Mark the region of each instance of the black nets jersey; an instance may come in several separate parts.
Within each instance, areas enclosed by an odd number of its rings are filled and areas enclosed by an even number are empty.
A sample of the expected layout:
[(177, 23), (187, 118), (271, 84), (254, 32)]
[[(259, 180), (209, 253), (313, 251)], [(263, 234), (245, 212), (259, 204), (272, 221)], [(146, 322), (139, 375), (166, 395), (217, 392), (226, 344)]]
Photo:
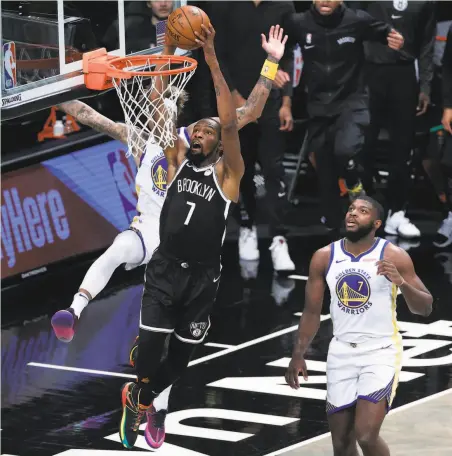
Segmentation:
[(215, 171), (215, 164), (201, 168), (196, 168), (186, 159), (181, 165), (174, 179), (167, 188), (167, 193), (160, 217), (160, 245), (159, 250), (181, 260), (205, 263), (216, 263), (220, 261), (221, 250), (225, 235), (227, 218), (230, 210), (231, 202), (222, 192)]

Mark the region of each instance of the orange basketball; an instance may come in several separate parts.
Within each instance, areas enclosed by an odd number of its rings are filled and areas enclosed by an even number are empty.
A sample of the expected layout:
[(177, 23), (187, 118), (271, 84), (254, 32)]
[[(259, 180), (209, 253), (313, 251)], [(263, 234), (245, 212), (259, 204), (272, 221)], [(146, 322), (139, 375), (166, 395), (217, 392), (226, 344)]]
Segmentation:
[(196, 38), (195, 31), (203, 35), (204, 35), (201, 25), (203, 24), (207, 27), (210, 23), (209, 18), (205, 12), (196, 6), (185, 5), (173, 11), (168, 18), (167, 23), (166, 32), (167, 38), (170, 44), (185, 50), (192, 50), (198, 48), (199, 46), (195, 41)]

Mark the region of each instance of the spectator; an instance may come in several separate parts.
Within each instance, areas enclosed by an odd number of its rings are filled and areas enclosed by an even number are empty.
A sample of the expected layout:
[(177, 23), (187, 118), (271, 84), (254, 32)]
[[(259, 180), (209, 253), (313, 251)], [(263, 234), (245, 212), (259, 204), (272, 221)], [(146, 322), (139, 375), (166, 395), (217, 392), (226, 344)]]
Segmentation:
[[(255, 222), (256, 206), (254, 175), (256, 161), (260, 162), (265, 182), (268, 214), (270, 219), (269, 228), (273, 241), (270, 248), (275, 271), (295, 270), (295, 266), (290, 257), (283, 224), (284, 208), (287, 203), (284, 179), (283, 157), (285, 149), (285, 132), (292, 129), (291, 99), (292, 89), (290, 82), (293, 60), (292, 50), (286, 48), (286, 58), (281, 61), (276, 80), (276, 84), (284, 89), (276, 88), (272, 90), (262, 115), (257, 123), (249, 125), (240, 131), (241, 148), (245, 164), (245, 173), (241, 182), (241, 200), (244, 211), (235, 213), (240, 222), (239, 255), (242, 260), (258, 260), (259, 254)], [(233, 95), (237, 108), (242, 106), (251, 92), (265, 56), (261, 47), (259, 36), (267, 31), (271, 25), (281, 24), (285, 16), (295, 12), (293, 2), (282, 1), (272, 2), (254, 0), (237, 2), (212, 2), (210, 17), (216, 29), (216, 47), (224, 75)]]
[(443, 198), (441, 198), (446, 216), (437, 232), (434, 241), (434, 245), (441, 248), (447, 247), (452, 244), (452, 197), (450, 188), (447, 181), (452, 179), (452, 78), (452, 25), (451, 23), (447, 36), (447, 40), (442, 61), (442, 102), (443, 112), (442, 123), (445, 130), (443, 137), (444, 141), (441, 141), (442, 149), (439, 154), (440, 164), (437, 159), (432, 168), (437, 171), (432, 180), (438, 189), (438, 181), (442, 184), (440, 188)]
[[(167, 19), (173, 8), (173, 1), (169, 0), (152, 0), (150, 1), (137, 1), (129, 2), (125, 11), (125, 35), (126, 53), (130, 54), (157, 46), (156, 33), (156, 23)], [(119, 49), (119, 38), (118, 19), (108, 28), (103, 41), (108, 50)]]
[[(378, 135), (383, 124), (387, 124), (390, 141), (390, 166), (386, 200), (388, 215), (384, 229), (387, 234), (398, 235), (407, 238), (420, 237), (420, 231), (405, 215), (406, 205), (409, 199), (410, 183), (409, 163), (414, 141), (416, 115), (424, 115), (430, 102), (430, 87), (433, 74), (433, 54), (435, 38), (435, 20), (434, 1), (411, 1), (401, 0), (392, 2), (382, 1), (363, 2), (367, 12), (377, 19), (388, 22), (403, 35), (405, 42), (402, 50), (397, 52), (377, 43), (367, 43), (365, 47), (367, 64), (366, 80), (370, 91), (370, 126), (366, 139), (365, 149), (363, 157), (366, 171), (365, 188), (368, 193), (373, 194), (373, 185), (372, 172)], [(419, 84), (417, 80), (415, 63), (417, 59), (419, 70)]]
[(368, 126), (369, 118), (366, 94), (362, 79), (364, 60), (363, 42), (367, 40), (379, 41), (395, 49), (400, 47), (403, 42), (402, 36), (391, 29), (389, 25), (374, 19), (365, 12), (355, 12), (343, 5), (341, 1), (315, 1), (308, 12), (292, 15), (285, 25), (285, 29), (290, 41), (298, 42), (302, 47), (304, 63), (303, 77), (307, 90), (307, 109), (310, 120), (308, 130), (310, 149), (314, 151), (319, 185), (319, 193), (328, 227), (336, 230), (341, 226), (343, 217), (340, 201), (338, 185), (338, 175), (344, 177), (350, 198), (358, 197), (363, 191), (354, 157), (361, 151), (364, 144), (364, 129)]

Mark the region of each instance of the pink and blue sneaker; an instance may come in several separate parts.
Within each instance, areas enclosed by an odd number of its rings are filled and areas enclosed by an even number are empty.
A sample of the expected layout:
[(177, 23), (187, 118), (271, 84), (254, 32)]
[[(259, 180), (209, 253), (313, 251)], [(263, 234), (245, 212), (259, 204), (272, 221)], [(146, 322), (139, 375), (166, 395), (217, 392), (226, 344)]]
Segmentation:
[(51, 321), (52, 326), (56, 336), (59, 340), (66, 343), (71, 342), (75, 334), (75, 328), (79, 318), (75, 314), (73, 308), (67, 308), (69, 309), (59, 311), (54, 314)]
[(167, 413), (167, 410), (162, 410), (156, 411), (152, 404), (146, 413), (147, 421), (147, 425), (145, 429), (145, 438), (147, 443), (151, 449), (156, 450), (160, 448), (163, 444), (165, 440), (165, 421)]

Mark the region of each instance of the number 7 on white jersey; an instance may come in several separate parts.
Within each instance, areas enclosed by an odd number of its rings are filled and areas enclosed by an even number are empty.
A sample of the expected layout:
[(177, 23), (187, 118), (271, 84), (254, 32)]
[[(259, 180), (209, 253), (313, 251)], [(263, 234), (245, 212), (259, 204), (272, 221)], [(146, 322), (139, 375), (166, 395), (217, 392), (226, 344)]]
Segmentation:
[(188, 225), (195, 209), (196, 205), (195, 203), (189, 202), (185, 202), (190, 206), (191, 206), (189, 210), (188, 214), (184, 223), (184, 225)]

